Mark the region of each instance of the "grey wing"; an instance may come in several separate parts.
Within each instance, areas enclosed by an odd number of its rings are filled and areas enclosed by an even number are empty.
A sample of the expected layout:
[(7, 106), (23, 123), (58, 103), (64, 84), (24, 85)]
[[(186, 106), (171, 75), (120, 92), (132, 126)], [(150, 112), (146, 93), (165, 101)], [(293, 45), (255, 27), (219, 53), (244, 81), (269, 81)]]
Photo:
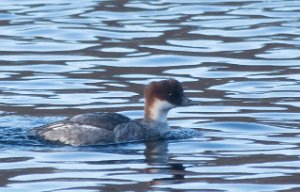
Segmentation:
[(46, 127), (40, 128), (35, 129), (35, 133), (37, 136), (50, 141), (56, 141), (61, 143), (73, 145), (78, 146), (96, 144), (104, 144), (113, 143), (114, 141), (114, 136), (113, 132), (106, 129), (104, 129), (87, 125), (81, 125), (74, 123), (66, 123), (58, 122), (50, 125)]
[(33, 134), (44, 139), (52, 141), (57, 141), (65, 144), (78, 145), (101, 144), (114, 143), (114, 133), (113, 131), (116, 126), (123, 123), (129, 122), (130, 120), (129, 118), (120, 114), (114, 113), (89, 113), (87, 114), (79, 115), (60, 121), (56, 122), (40, 127), (34, 129)]
[(123, 115), (116, 113), (107, 113), (98, 112), (94, 113), (91, 113), (79, 115), (77, 115), (66, 120), (69, 122), (83, 125), (88, 125), (96, 127), (101, 127), (99, 128), (106, 129), (112, 131), (113, 131), (116, 126), (120, 124), (129, 122), (131, 119)]

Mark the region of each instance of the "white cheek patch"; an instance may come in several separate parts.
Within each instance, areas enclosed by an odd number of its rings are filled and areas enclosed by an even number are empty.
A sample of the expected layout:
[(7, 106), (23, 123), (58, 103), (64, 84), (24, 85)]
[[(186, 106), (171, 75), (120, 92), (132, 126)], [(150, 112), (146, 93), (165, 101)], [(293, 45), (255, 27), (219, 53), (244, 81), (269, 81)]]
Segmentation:
[(165, 110), (169, 110), (175, 107), (176, 106), (172, 104), (167, 101), (163, 101), (158, 99), (156, 99), (154, 103), (154, 107), (155, 105), (158, 110), (163, 110), (161, 111)]
[(153, 103), (150, 110), (151, 115), (151, 119), (156, 120), (154, 121), (166, 122), (167, 120), (167, 115), (168, 111), (176, 106), (166, 101), (161, 101), (163, 100), (156, 99)]

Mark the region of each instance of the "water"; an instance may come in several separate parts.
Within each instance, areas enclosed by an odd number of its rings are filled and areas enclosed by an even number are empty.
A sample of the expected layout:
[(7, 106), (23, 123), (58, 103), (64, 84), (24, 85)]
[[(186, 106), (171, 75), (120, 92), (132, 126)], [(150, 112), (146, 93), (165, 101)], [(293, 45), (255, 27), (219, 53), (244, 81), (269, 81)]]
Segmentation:
[[(82, 1), (60, 0), (43, 1), (23, 0), (13, 1), (1, 0), (0, 17), (0, 170), (0, 192), (71, 191), (205, 191), (255, 192), (260, 191), (300, 191), (300, 145), (299, 121), (300, 93), (300, 2), (296, 0), (248, 0), (244, 1), (224, 0), (204, 0), (108, 1), (88, 0)], [(202, 105), (175, 109), (169, 115), (170, 124), (174, 127), (194, 128), (204, 133), (203, 138), (178, 141), (135, 143), (124, 145), (77, 147), (51, 145), (34, 139), (28, 134), (33, 127), (52, 122), (75, 114), (98, 111), (120, 112), (133, 118), (143, 117), (143, 86), (151, 81), (165, 78), (175, 78), (183, 82), (187, 95), (197, 101), (201, 101)]]

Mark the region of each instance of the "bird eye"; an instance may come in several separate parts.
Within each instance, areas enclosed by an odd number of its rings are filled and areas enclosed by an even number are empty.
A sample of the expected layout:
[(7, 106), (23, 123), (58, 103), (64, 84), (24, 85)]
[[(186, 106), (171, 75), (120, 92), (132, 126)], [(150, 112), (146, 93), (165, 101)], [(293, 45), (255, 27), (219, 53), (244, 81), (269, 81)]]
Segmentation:
[(176, 93), (170, 92), (172, 93), (168, 93), (169, 97), (175, 97), (176, 95)]

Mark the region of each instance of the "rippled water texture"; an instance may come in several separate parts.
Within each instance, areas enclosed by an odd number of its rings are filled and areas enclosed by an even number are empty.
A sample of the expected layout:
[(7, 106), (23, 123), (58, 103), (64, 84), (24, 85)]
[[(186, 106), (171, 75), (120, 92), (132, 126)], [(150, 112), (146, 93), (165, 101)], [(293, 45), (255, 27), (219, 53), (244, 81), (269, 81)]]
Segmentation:
[[(300, 85), (300, 2), (296, 0), (169, 0), (133, 1), (119, 0), (111, 1), (89, 0), (82, 1), (66, 0), (2, 0), (0, 8), (0, 186), (0, 192), (73, 191), (158, 191), (216, 191), (247, 192), (300, 191), (300, 133), (299, 129)], [(193, 128), (203, 132), (203, 138), (179, 141), (136, 143), (126, 145), (81, 147), (53, 146), (31, 138), (28, 132), (34, 127), (75, 114), (98, 111), (120, 112), (133, 118), (143, 117), (143, 97), (141, 93), (145, 84), (151, 81), (165, 78), (175, 78), (183, 82), (188, 96), (201, 102), (201, 106), (174, 109), (169, 115), (170, 124), (174, 127)]]

